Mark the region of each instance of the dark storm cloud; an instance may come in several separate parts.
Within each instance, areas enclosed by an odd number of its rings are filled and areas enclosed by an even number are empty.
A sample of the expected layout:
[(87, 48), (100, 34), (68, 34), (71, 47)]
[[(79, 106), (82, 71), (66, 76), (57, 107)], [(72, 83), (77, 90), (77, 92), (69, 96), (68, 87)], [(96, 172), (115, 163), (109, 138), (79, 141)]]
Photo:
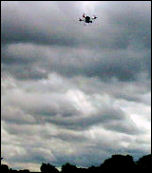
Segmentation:
[[(66, 34), (57, 29), (57, 25), (61, 26), (63, 30), (67, 30), (68, 28), (68, 24), (64, 29), (64, 21), (68, 18), (65, 18), (69, 16), (64, 15), (63, 10), (62, 12), (54, 2), (50, 4), (45, 2), (38, 2), (36, 6), (34, 3), (26, 2), (15, 2), (11, 3), (3, 2), (2, 5), (3, 5), (2, 12), (2, 41), (4, 44), (17, 43), (28, 43), (52, 45), (63, 45), (70, 46), (74, 40), (74, 39), (71, 34), (71, 38)], [(21, 11), (21, 5), (23, 9)], [(45, 6), (48, 5), (47, 7)]]
[[(1, 34), (2, 40), (2, 73), (1, 77), (2, 105), (2, 155), (7, 156), (7, 161), (14, 167), (27, 168), (39, 167), (40, 162), (49, 162), (58, 166), (68, 162), (82, 166), (98, 165), (105, 159), (115, 153), (127, 153), (137, 157), (141, 156), (150, 151), (150, 122), (151, 90), (150, 86), (151, 70), (151, 16), (150, 11), (151, 7), (150, 2), (111, 2), (79, 2), (58, 2), (54, 1), (50, 2), (41, 1), (37, 2), (15, 1), (12, 2), (2, 1), (2, 30)], [(85, 11), (90, 15), (94, 14), (98, 16), (97, 20), (90, 26), (85, 26), (77, 21)], [(88, 8), (87, 3), (92, 3)]]
[[(39, 44), (45, 46), (58, 46), (55, 51), (57, 51), (64, 46), (64, 48), (73, 47), (79, 51), (82, 46), (86, 48), (86, 52), (89, 48), (92, 52), (92, 58), (94, 58), (98, 58), (99, 62), (94, 62), (94, 59), (87, 65), (86, 65), (83, 60), (81, 68), (77, 65), (54, 63), (53, 65), (45, 59), (47, 61), (42, 67), (41, 60), (43, 58), (38, 55), (37, 47), (33, 51), (33, 55), (31, 55), (30, 61), (23, 58), (27, 55), (23, 54), (21, 59), (16, 54), (13, 58), (10, 51), (10, 55), (3, 54), (3, 64), (17, 63), (32, 63), (27, 65), (27, 70), (23, 67), (25, 69), (27, 76), (21, 73), (15, 72), (10, 72), (20, 79), (37, 79), (46, 78), (50, 71), (55, 71), (66, 76), (81, 75), (86, 75), (90, 77), (97, 77), (104, 79), (115, 77), (121, 80), (134, 80), (140, 72), (144, 72), (148, 73), (150, 77), (150, 47), (151, 38), (150, 35), (150, 8), (148, 3), (139, 2), (130, 4), (129, 2), (125, 2), (124, 5), (117, 2), (111, 4), (111, 6), (105, 5), (105, 8), (101, 7), (99, 1), (97, 7), (96, 12), (98, 14), (99, 18), (93, 26), (87, 27), (81, 26), (75, 21), (78, 17), (81, 11), (75, 3), (67, 3), (67, 5), (73, 7), (66, 12), (64, 10), (65, 4), (58, 2), (56, 3), (48, 4), (47, 9), (45, 6), (47, 2), (40, 2), (36, 5), (33, 3), (17, 2), (13, 4), (3, 3), (2, 14), (2, 44), (26, 43)], [(38, 65), (41, 64), (40, 68), (44, 68), (47, 70), (44, 74), (33, 69)], [(62, 57), (67, 63), (70, 58), (66, 58), (67, 53), (63, 52)], [(84, 58), (84, 53), (78, 56), (76, 61), (80, 61), (79, 57)], [(70, 57), (77, 56), (75, 52), (71, 52)], [(39, 12), (43, 9), (43, 14)], [(16, 66), (11, 68), (17, 69)], [(98, 52), (98, 56), (96, 56), (96, 52)], [(112, 54), (106, 53), (108, 52), (112, 52)], [(51, 10), (54, 6), (54, 11)], [(121, 50), (124, 50), (121, 54)], [(37, 55), (37, 61), (35, 58)], [(23, 9), (21, 10), (20, 5)]]
[[(40, 92), (36, 93), (38, 94), (33, 93), (34, 91), (31, 92), (29, 87), (30, 94), (25, 90), (14, 90), (10, 91), (10, 94), (5, 94), (4, 105), (7, 104), (7, 107), (4, 106), (2, 110), (2, 116), (4, 120), (10, 123), (14, 123), (16, 118), (16, 124), (39, 124), (43, 125), (47, 122), (51, 123), (63, 128), (75, 130), (82, 131), (89, 129), (90, 127), (102, 124), (103, 127), (109, 130), (115, 131), (128, 134), (139, 134), (144, 132), (144, 130), (138, 128), (128, 116), (126, 113), (119, 108), (111, 105), (103, 98), (99, 100), (91, 95), (89, 100), (87, 99), (88, 95), (84, 95), (82, 92), (74, 90), (73, 92), (63, 93), (57, 89), (54, 93), (51, 93), (51, 88), (45, 93), (41, 93), (40, 88), (46, 89), (39, 84), (39, 89), (34, 89)], [(100, 107), (93, 104), (92, 99), (96, 102), (101, 102)], [(82, 105), (77, 104), (77, 98)], [(72, 97), (78, 96), (76, 99)], [(12, 105), (15, 108), (11, 109)], [(126, 98), (122, 96), (121, 98)], [(89, 108), (93, 106), (93, 108)]]
[[(121, 133), (132, 134), (137, 135), (138, 133), (142, 133), (142, 130), (137, 128), (136, 125), (127, 118), (127, 114), (126, 116), (122, 111), (113, 109), (109, 110), (108, 109), (104, 112), (100, 111), (100, 114), (98, 115), (91, 115), (91, 117), (82, 118), (64, 119), (58, 120), (51, 118), (46, 119), (47, 122), (51, 122), (60, 126), (75, 130), (84, 130), (88, 129), (93, 126), (96, 125), (96, 126), (102, 124), (104, 128), (105, 128), (109, 130), (116, 131)], [(129, 125), (128, 123), (129, 121)]]
[[(74, 44), (87, 45), (93, 46), (94, 49), (97, 46), (101, 47), (117, 48), (115, 49), (123, 48), (127, 48), (128, 45), (134, 43), (142, 44), (144, 46), (150, 48), (150, 4), (147, 4), (140, 2), (130, 4), (129, 2), (125, 2), (124, 5), (117, 2), (112, 3), (110, 7), (105, 5), (105, 9), (99, 5), (96, 7), (96, 11), (99, 15), (99, 20), (103, 22), (102, 25), (98, 22), (97, 26), (87, 29), (77, 25), (79, 24), (71, 21), (76, 21), (75, 17), (80, 14), (80, 9), (74, 3), (67, 2), (66, 5), (62, 3), (58, 2), (51, 4), (47, 3), (47, 9), (45, 6), (45, 2), (39, 2), (36, 6), (34, 3), (22, 2), (18, 2), (15, 4), (10, 5), (6, 3), (6, 6), (3, 2), (2, 15), (2, 41), (7, 42), (29, 42), (45, 44), (50, 44), (60, 45), (69, 46)], [(69, 6), (73, 5), (71, 9), (65, 10), (65, 6)], [(24, 7), (23, 11), (20, 10), (20, 4)], [(58, 28), (55, 27), (58, 25), (62, 26)], [(52, 8), (52, 7), (56, 8), (52, 12)], [(43, 9), (43, 14), (39, 12)], [(16, 18), (19, 20), (16, 23)], [(104, 18), (104, 15), (108, 15)], [(75, 19), (71, 19), (72, 16)], [(50, 7), (51, 11), (49, 12)], [(55, 10), (57, 10), (55, 14)], [(63, 31), (65, 31), (63, 35)]]
[[(99, 52), (87, 50), (83, 53), (79, 48), (79, 53), (76, 55), (77, 48), (70, 51), (68, 48), (66, 52), (58, 47), (58, 52), (54, 47), (53, 49), (49, 48), (42, 48), (38, 46), (34, 46), (22, 45), (23, 46), (18, 45), (11, 46), (6, 49), (2, 50), (2, 58), (6, 71), (10, 71), (10, 73), (20, 79), (28, 79), (28, 77), (32, 79), (32, 77), (38, 79), (35, 75), (40, 75), (40, 78), (47, 78), (48, 74), (54, 71), (61, 74), (65, 76), (69, 76), (70, 77), (78, 75), (82, 75), (90, 77), (98, 77), (104, 80), (113, 77), (117, 78), (124, 81), (136, 79), (139, 74), (143, 72), (145, 73), (150, 72), (151, 67), (150, 66), (150, 51), (142, 50), (144, 51), (138, 50), (129, 50), (117, 51), (111, 50), (111, 53), (109, 50), (97, 51)], [(27, 50), (25, 51), (21, 53), (15, 53), (20, 50)], [(43, 69), (46, 71), (37, 70), (39, 69)], [(12, 67), (11, 69), (9, 68), (10, 64)], [(27, 78), (26, 76), (24, 71), (26, 71)], [(89, 55), (87, 57), (87, 51)]]

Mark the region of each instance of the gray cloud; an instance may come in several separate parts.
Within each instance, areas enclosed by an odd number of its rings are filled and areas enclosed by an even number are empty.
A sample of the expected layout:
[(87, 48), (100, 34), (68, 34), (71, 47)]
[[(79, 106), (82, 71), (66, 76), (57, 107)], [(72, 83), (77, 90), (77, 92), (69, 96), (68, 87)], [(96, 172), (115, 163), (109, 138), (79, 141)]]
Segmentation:
[[(60, 167), (63, 163), (70, 162), (79, 166), (84, 166), (99, 165), (107, 158), (115, 153), (130, 154), (137, 158), (150, 152), (150, 144), (151, 80), (151, 16), (150, 11), (151, 7), (150, 2), (112, 2), (47, 2), (10, 2), (2, 1), (2, 53), (1, 74), (2, 108), (2, 155), (6, 158), (6, 162), (13, 167), (28, 168), (38, 171), (41, 162), (49, 162)], [(96, 14), (98, 17), (93, 25), (85, 26), (77, 21), (84, 11), (90, 15)]]
[[(111, 50), (111, 52), (107, 51), (109, 50), (97, 51), (99, 52), (87, 50), (83, 51), (80, 47), (78, 55), (76, 54), (77, 50), (75, 47), (71, 52), (68, 48), (66, 51), (58, 47), (57, 49), (48, 47), (43, 49), (41, 46), (23, 45), (24, 44), (18, 45), (18, 44), (13, 46), (9, 46), (7, 50), (3, 54), (3, 50), (2, 53), (3, 57), (4, 69), (10, 72), (15, 77), (19, 79), (38, 79), (47, 78), (49, 73), (54, 71), (61, 74), (65, 76), (72, 77), (72, 76), (81, 75), (91, 77), (98, 77), (102, 80), (108, 79), (114, 77), (118, 78), (120, 80), (124, 81), (131, 80), (135, 80), (140, 74), (145, 73), (149, 74), (151, 67), (149, 66), (150, 56), (150, 51), (142, 50), (144, 51), (129, 50), (117, 51)], [(20, 51), (18, 50), (22, 50), (24, 51), (16, 55), (16, 51)], [(9, 68), (10, 64), (12, 67), (11, 69)]]

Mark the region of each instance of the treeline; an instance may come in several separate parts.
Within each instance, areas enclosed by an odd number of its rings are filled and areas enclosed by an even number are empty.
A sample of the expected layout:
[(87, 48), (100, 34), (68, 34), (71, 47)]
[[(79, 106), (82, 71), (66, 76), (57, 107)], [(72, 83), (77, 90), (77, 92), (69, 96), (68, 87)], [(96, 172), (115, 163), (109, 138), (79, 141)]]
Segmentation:
[[(136, 162), (134, 161), (132, 156), (128, 155), (124, 156), (125, 155), (112, 155), (112, 157), (104, 161), (101, 165), (97, 166), (92, 166), (88, 168), (79, 168), (74, 165), (67, 163), (61, 167), (61, 171), (58, 170), (55, 166), (50, 164), (51, 163), (42, 163), (40, 170), (43, 173), (78, 173), (100, 173), (115, 172), (120, 173), (132, 171), (142, 172), (145, 173), (150, 171), (152, 167), (152, 158), (151, 154), (144, 156), (137, 161)], [(30, 171), (26, 169), (24, 170), (14, 170), (8, 167), (7, 165), (1, 164), (1, 169), (2, 173), (20, 173), (18, 172), (25, 173), (29, 173)]]

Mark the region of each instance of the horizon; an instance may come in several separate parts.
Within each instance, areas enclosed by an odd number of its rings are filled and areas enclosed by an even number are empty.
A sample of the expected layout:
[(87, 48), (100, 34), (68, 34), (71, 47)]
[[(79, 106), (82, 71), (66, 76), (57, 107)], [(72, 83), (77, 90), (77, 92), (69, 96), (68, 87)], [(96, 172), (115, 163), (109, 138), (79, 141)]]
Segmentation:
[[(96, 166), (101, 161), (116, 153), (130, 155), (137, 160), (138, 158), (151, 153), (151, 1), (109, 1), (41, 1), (2, 1), (1, 4), (1, 50), (1, 94), (1, 154), (4, 158), (6, 163), (14, 169), (18, 167), (22, 168), (26, 168), (32, 171), (38, 170), (41, 163), (46, 162), (59, 167), (65, 163), (70, 163), (78, 166), (88, 167), (92, 165)], [(91, 16), (96, 15), (98, 18), (92, 23), (85, 25), (78, 20), (84, 14)]]
[[(42, 164), (49, 164), (50, 166), (54, 166), (58, 171), (62, 172), (62, 168), (63, 166), (68, 164), (72, 166), (76, 166), (77, 168), (81, 168), (88, 169), (92, 167), (99, 167), (105, 163), (105, 161), (106, 161), (113, 158), (113, 156), (129, 156), (131, 155), (123, 155), (115, 154), (117, 155), (112, 155), (112, 156), (106, 159), (101, 163), (100, 164), (95, 166), (93, 165), (92, 165), (89, 167), (78, 167), (77, 165), (73, 165), (69, 163), (65, 163), (64, 165), (61, 165), (61, 167), (55, 167), (57, 166), (50, 164), (52, 163), (41, 163), (39, 170), (39, 171), (37, 169), (37, 173), (38, 172), (42, 172), (41, 169)], [(132, 157), (133, 161), (135, 164), (135, 165), (139, 165), (137, 164), (140, 159), (146, 156), (151, 156), (151, 153), (147, 155), (145, 155), (141, 157), (137, 160), (136, 160), (131, 156)], [(16, 168), (17, 171), (26, 170), (28, 169), (21, 168), (21, 170), (19, 167), (17, 170)], [(7, 165), (9, 169), (15, 170), (13, 169), (11, 167), (10, 169), (9, 165)], [(28, 170), (29, 171), (31, 172), (32, 171)], [(4, 163), (6, 166), (5, 162)], [(1, 160), (3, 160), (2, 158)], [(148, 162), (147, 163), (148, 165)], [(1, 164), (2, 166), (2, 163)]]

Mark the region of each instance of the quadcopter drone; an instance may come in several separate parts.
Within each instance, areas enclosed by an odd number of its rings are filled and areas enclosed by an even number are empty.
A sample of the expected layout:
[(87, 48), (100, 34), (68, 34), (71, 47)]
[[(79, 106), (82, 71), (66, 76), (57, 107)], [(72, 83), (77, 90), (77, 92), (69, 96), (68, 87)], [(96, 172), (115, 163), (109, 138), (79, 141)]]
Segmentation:
[(84, 14), (83, 13), (82, 18), (79, 18), (80, 23), (82, 21), (86, 23), (91, 23), (98, 17), (94, 16), (92, 18), (89, 16), (87, 16)]

